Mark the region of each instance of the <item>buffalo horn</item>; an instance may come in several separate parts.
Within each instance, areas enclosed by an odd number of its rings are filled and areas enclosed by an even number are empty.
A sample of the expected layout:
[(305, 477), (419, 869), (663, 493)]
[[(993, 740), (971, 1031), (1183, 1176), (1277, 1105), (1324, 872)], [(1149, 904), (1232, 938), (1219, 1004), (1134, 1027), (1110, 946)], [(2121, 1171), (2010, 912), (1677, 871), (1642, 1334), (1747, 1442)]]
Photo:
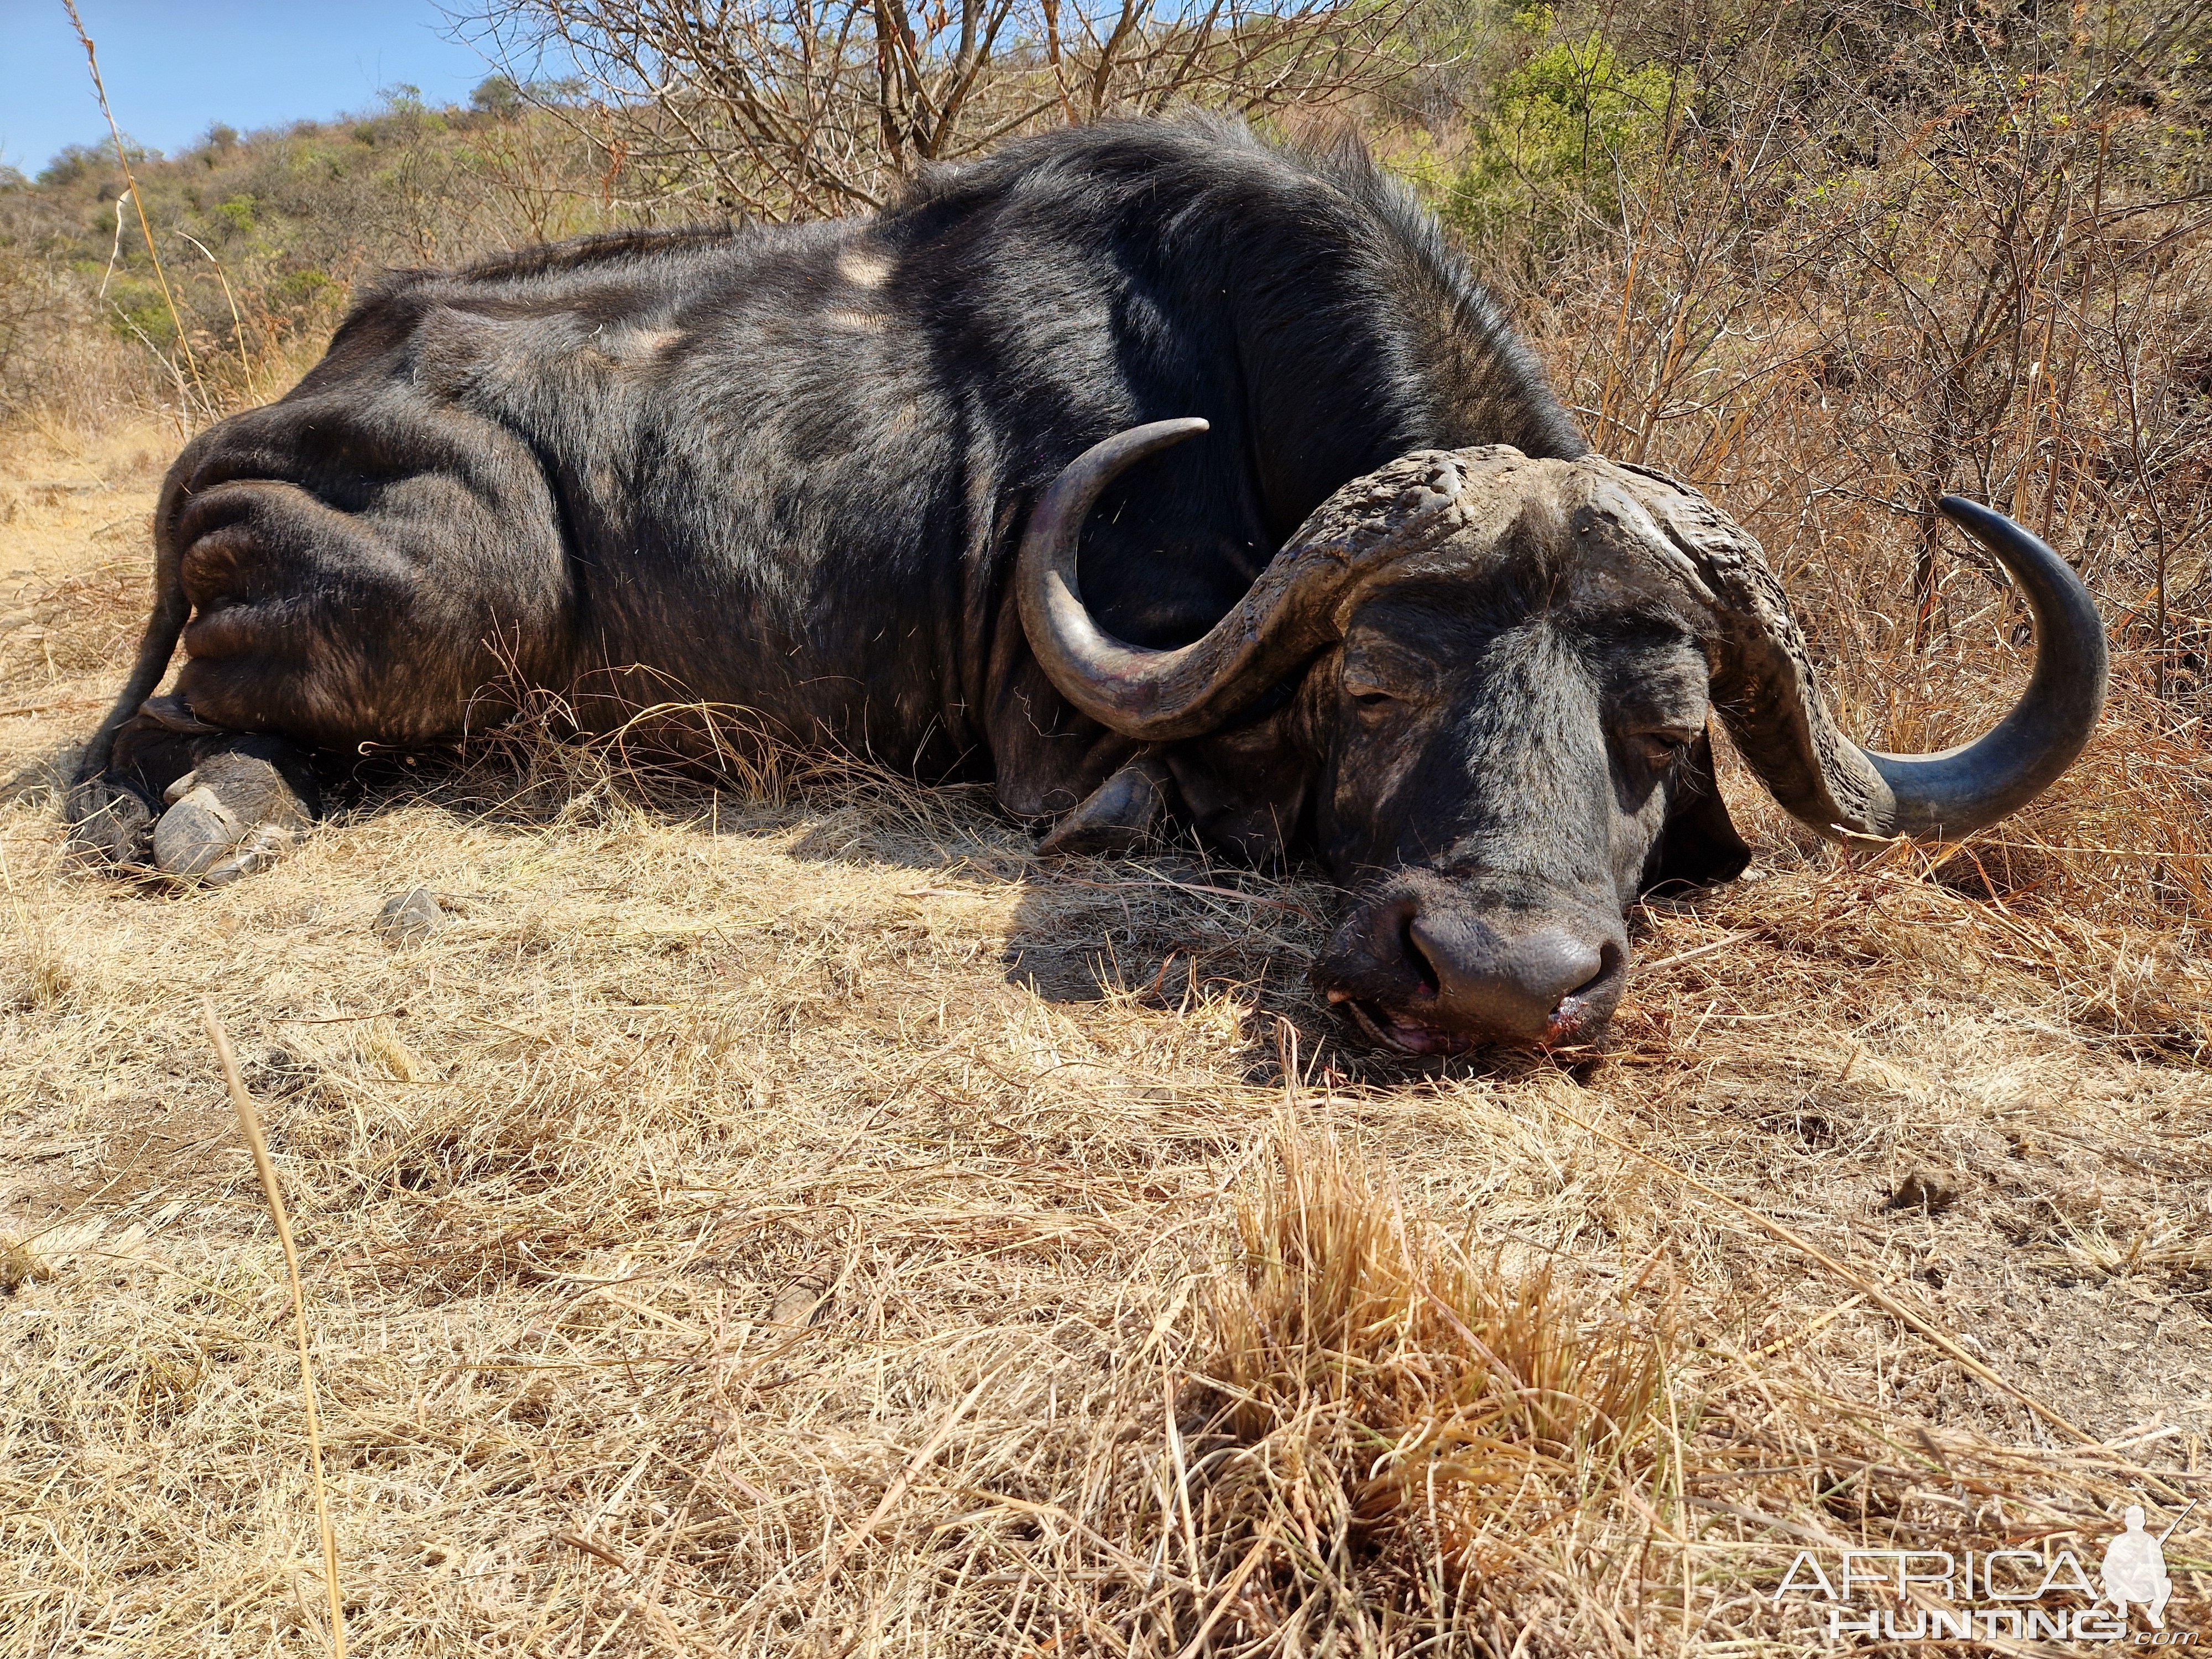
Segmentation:
[(1179, 648), (1158, 650), (1133, 646), (1103, 631), (1085, 605), (1076, 574), (1080, 529), (1103, 490), (1135, 463), (1209, 428), (1202, 418), (1159, 421), (1127, 430), (1090, 448), (1062, 470), (1033, 510), (1019, 550), (1016, 574), (1019, 612), (1032, 650), (1052, 684), (1076, 708), (1117, 732), (1151, 742), (1188, 738), (1215, 729), (1327, 641), (1326, 621), (1310, 591), (1319, 579), (1342, 574), (1341, 566), (1325, 559), (1300, 561), (1297, 543), (1283, 550), (1233, 609), (1201, 638)]
[(2089, 593), (2078, 576), (2049, 545), (2000, 513), (1957, 496), (1943, 496), (1940, 509), (2003, 564), (2019, 583), (2031, 611), (2038, 656), (2030, 682), (2018, 703), (1996, 726), (1972, 744), (1929, 756), (1901, 756), (1862, 750), (1892, 797), (1891, 811), (1878, 834), (1954, 840), (2015, 812), (2053, 782), (2079, 755), (2095, 729), (2105, 702), (2109, 661), (2104, 629)]
[(2103, 708), (2108, 667), (2104, 629), (2081, 579), (2047, 544), (1999, 513), (1954, 496), (1942, 497), (1939, 507), (2011, 572), (2031, 610), (2038, 656), (2029, 684), (2016, 707), (1977, 742), (1932, 755), (1899, 756), (1865, 750), (1846, 738), (1826, 708), (1810, 655), (1774, 576), (1755, 543), (1687, 487), (1643, 468), (1624, 468), (1668, 486), (1643, 498), (1668, 527), (1667, 539), (1692, 556), (1713, 600), (1711, 613), (1718, 627), (1713, 682), (1714, 702), (1746, 762), (1789, 811), (1829, 836), (1959, 839), (2018, 810), (2059, 777), (2090, 739)]

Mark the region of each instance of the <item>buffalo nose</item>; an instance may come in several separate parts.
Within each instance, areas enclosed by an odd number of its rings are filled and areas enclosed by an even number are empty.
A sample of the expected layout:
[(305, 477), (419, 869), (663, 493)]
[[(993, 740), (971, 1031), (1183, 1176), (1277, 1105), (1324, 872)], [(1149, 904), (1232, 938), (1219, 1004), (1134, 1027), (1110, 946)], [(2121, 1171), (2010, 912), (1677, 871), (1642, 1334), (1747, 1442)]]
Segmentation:
[(1407, 925), (1407, 944), (1436, 988), (1436, 1012), (1456, 1030), (1513, 1042), (1573, 1041), (1589, 1027), (1603, 1022), (1621, 985), (1626, 951), (1615, 939), (1586, 939), (1556, 925), (1503, 938), (1481, 923), (1462, 923), (1449, 917), (1420, 915)]

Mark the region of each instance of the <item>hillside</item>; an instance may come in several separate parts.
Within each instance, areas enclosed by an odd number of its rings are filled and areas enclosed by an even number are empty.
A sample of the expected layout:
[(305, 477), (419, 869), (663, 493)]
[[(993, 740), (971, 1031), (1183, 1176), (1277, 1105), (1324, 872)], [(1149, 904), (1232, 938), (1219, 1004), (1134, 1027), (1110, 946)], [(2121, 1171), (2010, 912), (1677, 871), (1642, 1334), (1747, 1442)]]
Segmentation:
[[(276, 396), (318, 352), (357, 282), (387, 267), (459, 263), (509, 246), (599, 229), (618, 217), (600, 191), (605, 165), (571, 128), (572, 111), (521, 107), (509, 82), (490, 76), (470, 108), (430, 108), (404, 94), (358, 118), (242, 135), (217, 125), (198, 147), (173, 157), (134, 154), (132, 167), (163, 264), (156, 274), (109, 145), (72, 146), (32, 179), (0, 178), (0, 414), (21, 418), (43, 410), (92, 424), (131, 401), (192, 421)], [(164, 295), (164, 280), (179, 303), (173, 316)]]

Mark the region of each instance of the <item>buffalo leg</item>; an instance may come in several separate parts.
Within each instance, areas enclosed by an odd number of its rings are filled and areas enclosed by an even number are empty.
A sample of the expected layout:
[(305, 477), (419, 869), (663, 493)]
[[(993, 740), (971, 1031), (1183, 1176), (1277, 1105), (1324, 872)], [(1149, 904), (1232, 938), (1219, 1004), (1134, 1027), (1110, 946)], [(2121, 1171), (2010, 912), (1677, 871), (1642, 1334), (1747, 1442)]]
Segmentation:
[(164, 797), (170, 785), (194, 768), (193, 745), (198, 739), (222, 735), (221, 729), (198, 720), (178, 696), (145, 697), (106, 741), (94, 740), (102, 755), (94, 770), (79, 779), (69, 799), (70, 851), (87, 862), (142, 867), (151, 861), (150, 838), (155, 822), (163, 815)]
[(1095, 855), (1128, 851), (1143, 843), (1165, 814), (1171, 782), (1167, 768), (1153, 751), (1146, 749), (1134, 755), (1054, 827), (1040, 843), (1040, 851), (1048, 855)]
[(70, 825), (69, 853), (88, 865), (128, 866), (143, 863), (155, 814), (154, 807), (136, 790), (102, 775), (79, 782), (70, 793), (67, 809)]

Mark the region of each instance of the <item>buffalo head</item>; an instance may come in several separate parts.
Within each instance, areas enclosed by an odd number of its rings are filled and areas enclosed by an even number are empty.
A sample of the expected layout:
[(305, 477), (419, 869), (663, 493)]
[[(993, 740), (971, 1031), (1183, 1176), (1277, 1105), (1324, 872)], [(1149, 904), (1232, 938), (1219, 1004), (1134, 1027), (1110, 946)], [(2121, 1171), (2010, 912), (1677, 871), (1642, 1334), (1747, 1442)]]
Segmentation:
[(1951, 497), (1943, 508), (2015, 575), (2035, 617), (2039, 664), (2020, 705), (1978, 743), (1938, 755), (1905, 758), (1859, 749), (1833, 723), (1782, 590), (1755, 543), (1698, 494), (1657, 472), (1599, 459), (1532, 459), (1507, 447), (1414, 453), (1340, 489), (1307, 520), (1237, 606), (1203, 637), (1177, 650), (1143, 650), (1103, 634), (1083, 604), (1075, 577), (1077, 532), (1105, 485), (1138, 459), (1206, 428), (1198, 420), (1139, 427), (1096, 447), (1066, 467), (1033, 514), (1017, 574), (1024, 629), (1045, 672), (1073, 706), (1119, 732), (1164, 746), (1219, 732), (1273, 691), (1302, 768), (1303, 830), (1351, 899), (1316, 969), (1317, 981), (1377, 1040), (1410, 1052), (1586, 1042), (1601, 1032), (1627, 981), (1625, 908), (1654, 883), (1732, 877), (1748, 859), (1717, 793), (1706, 721), (1717, 713), (1751, 768), (1790, 813), (1836, 838), (1960, 837), (2019, 808), (2057, 777), (2087, 741), (2102, 705), (2106, 667), (2103, 630), (2082, 584), (2050, 548), (1998, 514)]

